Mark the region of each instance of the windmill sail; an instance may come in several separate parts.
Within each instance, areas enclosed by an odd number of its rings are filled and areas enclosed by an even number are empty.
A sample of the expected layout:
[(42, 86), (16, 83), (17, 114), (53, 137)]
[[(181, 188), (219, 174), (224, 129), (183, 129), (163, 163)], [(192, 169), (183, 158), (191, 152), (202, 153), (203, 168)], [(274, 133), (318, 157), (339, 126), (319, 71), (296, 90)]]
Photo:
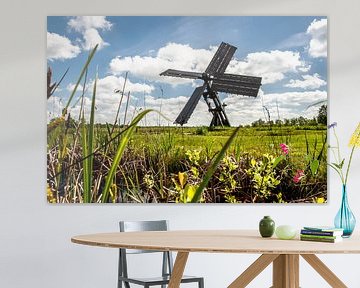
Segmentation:
[(188, 122), (189, 119), (201, 97), (206, 87), (205, 83), (203, 86), (200, 86), (195, 89), (192, 95), (180, 113), (176, 119), (174, 123), (182, 125)]
[(210, 63), (205, 71), (205, 73), (212, 75), (220, 74), (224, 73), (227, 67), (237, 48), (229, 44), (222, 42), (219, 47), (217, 51), (213, 57)]
[(202, 73), (195, 72), (191, 72), (178, 70), (172, 69), (168, 69), (160, 74), (160, 76), (169, 76), (182, 78), (197, 79), (201, 79), (202, 75)]

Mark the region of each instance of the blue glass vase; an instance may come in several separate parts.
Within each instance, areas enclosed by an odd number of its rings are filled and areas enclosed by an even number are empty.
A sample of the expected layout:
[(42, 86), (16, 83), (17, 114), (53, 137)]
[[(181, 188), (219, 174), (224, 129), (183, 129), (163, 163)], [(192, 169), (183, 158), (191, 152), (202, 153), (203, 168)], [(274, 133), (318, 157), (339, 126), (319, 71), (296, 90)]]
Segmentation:
[(342, 199), (341, 206), (335, 218), (334, 223), (335, 227), (338, 228), (342, 228), (343, 230), (343, 237), (350, 237), (353, 232), (355, 227), (356, 221), (355, 217), (350, 208), (348, 203), (347, 190), (346, 185), (343, 185), (342, 190)]

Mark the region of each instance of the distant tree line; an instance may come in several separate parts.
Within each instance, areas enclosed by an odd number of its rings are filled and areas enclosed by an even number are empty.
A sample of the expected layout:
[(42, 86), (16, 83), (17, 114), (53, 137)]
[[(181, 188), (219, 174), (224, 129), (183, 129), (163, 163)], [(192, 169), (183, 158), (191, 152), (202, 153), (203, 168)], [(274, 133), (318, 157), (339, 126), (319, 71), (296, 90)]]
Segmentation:
[(285, 119), (281, 120), (282, 119), (272, 120), (266, 121), (262, 119), (259, 119), (253, 122), (249, 125), (247, 125), (252, 127), (267, 126), (308, 126), (327, 125), (327, 105), (323, 105), (319, 108), (317, 116), (310, 119), (301, 116), (289, 119)]

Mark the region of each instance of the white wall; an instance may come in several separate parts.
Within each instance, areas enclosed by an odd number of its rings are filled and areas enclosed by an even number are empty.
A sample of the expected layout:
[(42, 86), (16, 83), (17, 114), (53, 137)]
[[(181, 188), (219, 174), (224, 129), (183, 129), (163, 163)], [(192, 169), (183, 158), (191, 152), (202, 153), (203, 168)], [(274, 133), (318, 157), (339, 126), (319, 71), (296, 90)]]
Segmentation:
[[(0, 22), (0, 124), (0, 287), (15, 288), (116, 287), (116, 250), (81, 246), (70, 243), (70, 236), (77, 234), (117, 230), (117, 220), (122, 219), (155, 219), (166, 218), (171, 221), (172, 229), (217, 229), (256, 228), (259, 220), (263, 215), (272, 215), (278, 224), (289, 223), (299, 227), (305, 223), (321, 224), (331, 223), (339, 205), (340, 197), (340, 184), (335, 174), (330, 172), (329, 204), (321, 206), (307, 205), (83, 205), (48, 205), (45, 198), (46, 164), (45, 70), (46, 20), (47, 15), (230, 15), (327, 15), (329, 20), (329, 74), (330, 120), (339, 122), (338, 132), (344, 146), (359, 119), (360, 96), (357, 88), (360, 78), (360, 19), (359, 15), (360, 5), (357, 0), (340, 1), (318, 0), (291, 1), (287, 0), (215, 1), (168, 1), (164, 0), (142, 1), (86, 1), (19, 1), (11, 0), (2, 3)], [(251, 255), (191, 254), (187, 268), (188, 272), (206, 276), (206, 287), (213, 288), (225, 287), (257, 256)], [(360, 278), (357, 274), (360, 255), (321, 256), (351, 288), (360, 287)], [(357, 151), (349, 185), (350, 199), (355, 214), (360, 221), (360, 185), (357, 177), (360, 172), (360, 151)], [(329, 287), (302, 261), (301, 270), (301, 287)], [(270, 286), (271, 271), (267, 269), (250, 287), (262, 288)], [(143, 270), (152, 270), (143, 263), (136, 262)]]

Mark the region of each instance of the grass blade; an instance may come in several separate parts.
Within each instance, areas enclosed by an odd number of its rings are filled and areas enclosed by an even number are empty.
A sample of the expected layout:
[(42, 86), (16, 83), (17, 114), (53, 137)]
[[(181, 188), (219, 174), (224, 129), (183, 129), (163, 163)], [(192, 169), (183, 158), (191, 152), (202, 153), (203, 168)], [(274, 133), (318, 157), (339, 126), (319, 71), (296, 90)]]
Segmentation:
[[(89, 203), (90, 200), (88, 188), (91, 185), (89, 177), (89, 173), (88, 169), (89, 165), (89, 158), (85, 158), (82, 163), (83, 165), (83, 180), (84, 184), (83, 201), (85, 203)], [(87, 134), (86, 124), (85, 120), (84, 113), (82, 114), (81, 127), (81, 132), (82, 136), (81, 139), (83, 155), (88, 155)]]
[(191, 200), (192, 203), (197, 202), (199, 202), (201, 198), (203, 190), (205, 189), (216, 169), (218, 165), (224, 156), (227, 150), (230, 146), (234, 139), (235, 139), (236, 135), (240, 129), (240, 127), (237, 127), (233, 133), (231, 135), (216, 157), (215, 157), (207, 171), (202, 181), (196, 190), (194, 196)]
[(67, 110), (74, 96), (79, 85), (94, 55), (98, 47), (98, 43), (91, 52), (83, 68), (72, 92), (62, 112), (62, 116), (64, 116), (67, 114)]
[(94, 83), (92, 99), (90, 115), (90, 122), (88, 127), (85, 122), (84, 115), (82, 120), (83, 130), (83, 156), (87, 156), (83, 163), (84, 181), (84, 195), (83, 195), (85, 203), (91, 203), (91, 191), (93, 175), (94, 143), (93, 145), (94, 139), (94, 130), (95, 108), (96, 91), (98, 75), (96, 75)]
[(142, 119), (145, 115), (154, 110), (149, 109), (143, 111), (137, 115), (131, 123), (128, 129), (123, 135), (117, 149), (117, 151), (112, 164), (109, 171), (108, 176), (107, 174), (105, 185), (102, 194), (101, 202), (106, 203), (108, 200), (111, 185), (112, 185), (115, 174), (120, 161), (127, 144), (130, 138), (133, 134), (135, 131), (136, 126)]

